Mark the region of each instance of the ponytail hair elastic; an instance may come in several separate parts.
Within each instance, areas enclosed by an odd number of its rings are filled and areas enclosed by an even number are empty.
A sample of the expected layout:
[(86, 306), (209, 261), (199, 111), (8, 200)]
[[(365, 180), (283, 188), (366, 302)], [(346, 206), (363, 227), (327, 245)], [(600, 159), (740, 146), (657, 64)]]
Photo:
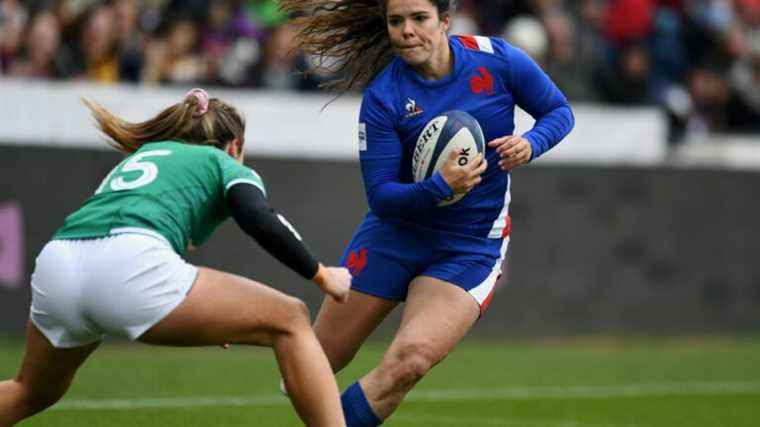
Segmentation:
[(198, 100), (198, 104), (194, 113), (192, 117), (200, 117), (208, 112), (209, 104), (209, 97), (208, 93), (204, 90), (199, 88), (194, 88), (187, 93), (184, 97), (195, 96)]

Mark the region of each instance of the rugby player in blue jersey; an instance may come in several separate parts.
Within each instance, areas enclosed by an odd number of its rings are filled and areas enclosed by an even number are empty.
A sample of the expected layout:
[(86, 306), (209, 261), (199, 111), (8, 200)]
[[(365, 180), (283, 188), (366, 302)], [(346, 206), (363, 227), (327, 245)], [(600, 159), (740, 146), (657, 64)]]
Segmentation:
[(350, 277), (346, 268), (326, 267), (317, 261), (288, 222), (270, 206), (263, 181), (255, 171), (243, 165), (245, 122), (235, 108), (198, 88), (151, 119), (138, 123), (127, 123), (96, 104), (88, 103), (101, 130), (115, 147), (127, 154), (80, 209), (71, 214), (38, 256), (31, 282), (32, 298), (25, 356), (17, 378), (0, 382), (0, 427), (10, 426), (54, 404), (67, 391), (79, 367), (99, 345), (105, 334), (119, 335), (149, 344), (177, 346), (202, 346), (234, 343), (272, 347), (291, 394), (296, 411), (308, 426), (340, 427), (344, 425), (337, 384), (310, 324), (306, 304), (265, 285), (243, 277), (187, 263), (182, 256), (191, 247), (201, 245), (230, 216), (267, 251), (291, 269), (313, 282), (340, 304), (348, 297)]
[[(359, 152), (369, 210), (345, 252), (343, 261), (353, 274), (350, 302), (342, 306), (326, 298), (315, 321), (315, 330), (335, 372), (347, 365), (367, 337), (400, 302), (405, 301), (401, 325), (378, 366), (344, 391), (342, 402), (349, 427), (377, 425), (391, 415), (411, 388), (459, 342), (486, 309), (499, 276), (510, 233), (510, 170), (536, 159), (563, 139), (574, 127), (574, 118), (566, 98), (532, 59), (501, 39), (477, 36), (449, 36), (447, 32), (455, 6), (451, 0), (283, 0), (284, 8), (300, 16), (299, 46), (308, 53), (328, 59), (344, 79), (332, 83), (339, 92), (354, 88), (364, 89), (359, 121)], [(424, 182), (415, 183), (412, 177), (411, 156), (421, 130), (434, 117), (449, 110), (463, 110), (478, 119), (488, 143), (485, 158), (460, 167), (452, 156), (444, 167)], [(537, 119), (534, 128), (522, 135), (513, 135), (515, 107), (519, 106)], [(468, 194), (456, 204), (439, 208), (438, 202), (460, 192)]]

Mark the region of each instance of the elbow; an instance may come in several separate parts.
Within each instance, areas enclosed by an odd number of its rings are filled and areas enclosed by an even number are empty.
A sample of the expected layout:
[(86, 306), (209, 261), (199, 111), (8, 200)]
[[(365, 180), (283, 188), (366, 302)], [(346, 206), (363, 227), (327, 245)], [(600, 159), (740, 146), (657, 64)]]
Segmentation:
[(384, 201), (381, 201), (376, 198), (370, 198), (368, 204), (370, 209), (373, 213), (379, 217), (384, 218), (389, 218), (395, 216), (396, 210), (388, 203)]
[(394, 207), (392, 198), (385, 195), (375, 189), (368, 191), (368, 205), (370, 210), (379, 217), (390, 218), (398, 215), (397, 209)]
[(257, 241), (265, 237), (266, 234), (270, 233), (272, 229), (271, 220), (267, 215), (266, 211), (259, 209), (245, 209), (245, 210), (234, 212), (233, 216), (238, 225), (244, 232)]
[(569, 104), (566, 107), (567, 114), (566, 115), (568, 121), (567, 132), (568, 134), (574, 129), (575, 125), (575, 116), (573, 111)]
[(560, 140), (564, 138), (571, 133), (575, 126), (575, 117), (572, 109), (568, 102), (564, 102), (564, 103), (556, 107), (552, 113), (556, 120), (556, 127), (557, 135)]

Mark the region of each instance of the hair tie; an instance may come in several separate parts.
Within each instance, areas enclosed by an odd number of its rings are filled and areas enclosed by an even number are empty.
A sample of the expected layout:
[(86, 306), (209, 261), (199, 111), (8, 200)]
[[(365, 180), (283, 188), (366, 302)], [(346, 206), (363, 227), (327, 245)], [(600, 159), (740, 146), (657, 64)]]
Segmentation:
[(204, 90), (199, 88), (194, 88), (187, 93), (184, 97), (195, 96), (198, 100), (198, 104), (196, 110), (193, 115), (193, 117), (200, 117), (207, 113), (209, 106), (209, 97), (208, 93)]

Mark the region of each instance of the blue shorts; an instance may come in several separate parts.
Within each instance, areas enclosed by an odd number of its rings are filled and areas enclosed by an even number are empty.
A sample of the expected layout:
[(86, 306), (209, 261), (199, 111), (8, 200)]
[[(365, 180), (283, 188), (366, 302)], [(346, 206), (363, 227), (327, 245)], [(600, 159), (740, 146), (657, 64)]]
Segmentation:
[(342, 257), (341, 263), (352, 272), (352, 289), (357, 291), (389, 300), (405, 301), (408, 291), (408, 287), (412, 280), (419, 276), (433, 277), (453, 284), (467, 291), (477, 301), (483, 313), (490, 301), (504, 261), (509, 239), (508, 235), (501, 239), (473, 238), (409, 226), (404, 223), (383, 220), (369, 216), (359, 227)]

